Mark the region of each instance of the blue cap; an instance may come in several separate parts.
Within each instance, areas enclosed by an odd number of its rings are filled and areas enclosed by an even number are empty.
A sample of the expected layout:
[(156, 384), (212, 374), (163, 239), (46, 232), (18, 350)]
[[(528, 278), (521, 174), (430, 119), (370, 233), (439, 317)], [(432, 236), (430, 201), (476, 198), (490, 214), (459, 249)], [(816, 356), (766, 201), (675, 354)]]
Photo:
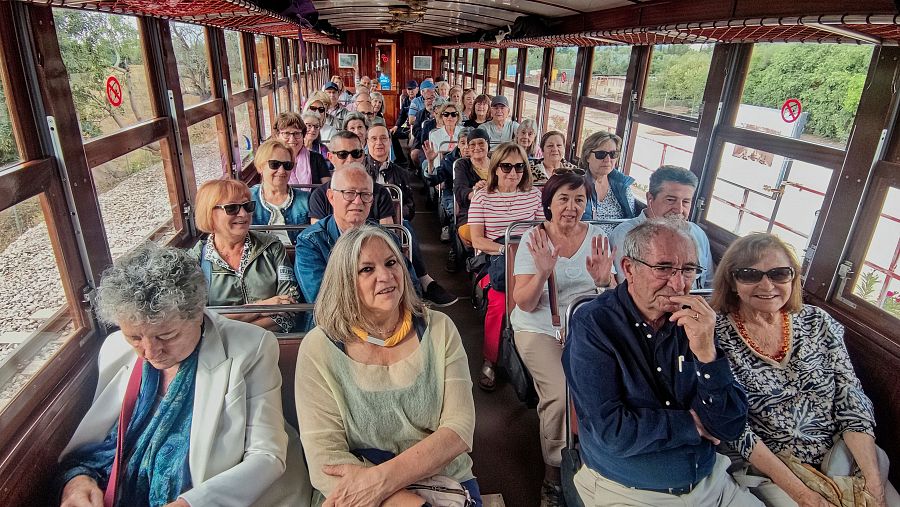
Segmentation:
[(425, 81), (420, 85), (420, 90), (432, 89), (436, 88), (433, 82), (429, 81)]
[(340, 87), (336, 83), (329, 81), (323, 87), (323, 91), (330, 90), (332, 89), (338, 91), (340, 90)]
[(415, 80), (409, 80), (406, 85), (406, 89), (414, 89), (418, 87), (419, 86), (417, 81)]

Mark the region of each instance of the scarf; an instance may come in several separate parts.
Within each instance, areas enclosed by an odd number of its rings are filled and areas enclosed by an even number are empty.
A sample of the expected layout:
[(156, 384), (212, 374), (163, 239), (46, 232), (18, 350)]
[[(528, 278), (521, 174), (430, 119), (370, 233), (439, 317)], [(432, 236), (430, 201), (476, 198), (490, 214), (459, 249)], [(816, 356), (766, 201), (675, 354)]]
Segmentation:
[(294, 169), (291, 173), (289, 180), (289, 184), (312, 184), (311, 177), (310, 152), (304, 145), (300, 150), (295, 160), (295, 165)]

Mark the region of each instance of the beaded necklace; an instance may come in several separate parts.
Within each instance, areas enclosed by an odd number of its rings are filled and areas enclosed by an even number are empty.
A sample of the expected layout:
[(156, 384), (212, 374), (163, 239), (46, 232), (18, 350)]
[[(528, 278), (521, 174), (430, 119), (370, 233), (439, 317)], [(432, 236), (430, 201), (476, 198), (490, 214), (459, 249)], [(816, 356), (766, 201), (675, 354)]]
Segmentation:
[(780, 363), (787, 355), (790, 345), (792, 335), (789, 317), (787, 312), (781, 311), (782, 321), (782, 342), (780, 350), (775, 354), (770, 356), (763, 351), (761, 346), (749, 335), (740, 316), (737, 312), (732, 313), (732, 318), (740, 335), (751, 348), (761, 356), (768, 357), (775, 361)]
[(412, 328), (412, 312), (406, 311), (403, 317), (397, 326), (392, 335), (383, 340), (376, 337), (372, 336), (366, 331), (356, 326), (352, 327), (352, 330), (362, 341), (383, 347), (392, 347), (396, 345), (405, 338)]

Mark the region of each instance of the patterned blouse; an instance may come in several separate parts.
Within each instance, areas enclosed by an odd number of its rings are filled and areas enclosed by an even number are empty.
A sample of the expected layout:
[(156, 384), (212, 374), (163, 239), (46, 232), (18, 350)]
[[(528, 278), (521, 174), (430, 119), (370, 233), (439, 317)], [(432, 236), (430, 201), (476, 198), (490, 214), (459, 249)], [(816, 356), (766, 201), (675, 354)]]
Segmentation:
[[(618, 200), (610, 189), (604, 199), (596, 202), (593, 211), (593, 219), (597, 220), (608, 219), (618, 219), (627, 218)], [(634, 197), (629, 187), (626, 191), (626, 198), (631, 209), (634, 209)], [(604, 234), (609, 235), (617, 224), (601, 224), (599, 225), (603, 230)]]
[(825, 454), (833, 446), (833, 437), (848, 431), (874, 435), (874, 416), (873, 407), (854, 372), (843, 338), (844, 327), (820, 308), (805, 304), (798, 314), (791, 315), (792, 342), (781, 364), (758, 354), (746, 345), (729, 316), (718, 315), (715, 330), (717, 338), (731, 364), (734, 376), (746, 391), (749, 406), (747, 424), (740, 439), (728, 444), (748, 461), (758, 441), (762, 440), (774, 454), (787, 449), (805, 463), (819, 466)]

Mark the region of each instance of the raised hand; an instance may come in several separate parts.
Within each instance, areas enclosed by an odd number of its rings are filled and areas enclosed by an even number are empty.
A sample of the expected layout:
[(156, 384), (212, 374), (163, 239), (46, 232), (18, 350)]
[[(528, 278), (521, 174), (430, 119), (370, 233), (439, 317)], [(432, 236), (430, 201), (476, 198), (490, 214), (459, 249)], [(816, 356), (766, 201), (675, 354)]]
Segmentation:
[(703, 297), (698, 295), (669, 296), (670, 301), (683, 307), (672, 314), (669, 320), (684, 328), (686, 334), (689, 340), (689, 347), (700, 362), (705, 363), (712, 362), (716, 357), (714, 342), (715, 311), (709, 305)]
[(434, 160), (437, 156), (437, 151), (431, 141), (426, 140), (423, 144), (423, 150), (428, 160), (430, 161)]
[(531, 235), (528, 242), (528, 247), (533, 259), (534, 264), (537, 271), (546, 278), (554, 271), (558, 258), (558, 252), (552, 245), (546, 232), (543, 228), (536, 228)]
[(610, 248), (609, 239), (605, 236), (595, 236), (591, 238), (591, 248), (589, 256), (586, 259), (586, 267), (596, 286), (600, 287), (604, 287), (610, 284), (612, 276), (613, 252)]

